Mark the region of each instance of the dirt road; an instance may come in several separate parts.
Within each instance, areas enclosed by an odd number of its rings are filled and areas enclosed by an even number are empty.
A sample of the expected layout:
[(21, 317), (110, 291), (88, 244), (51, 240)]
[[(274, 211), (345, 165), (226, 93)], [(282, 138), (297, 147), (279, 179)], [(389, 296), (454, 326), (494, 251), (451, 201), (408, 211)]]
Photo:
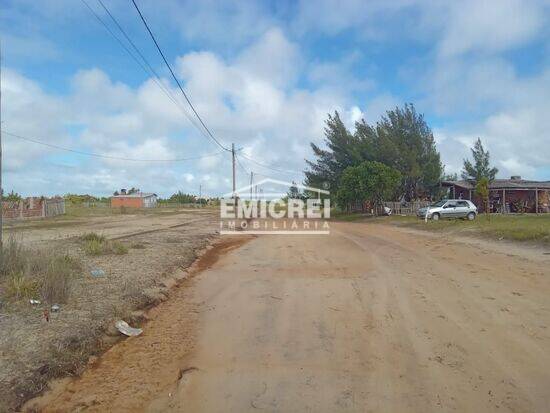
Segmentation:
[(331, 236), (261, 236), (239, 246), (227, 239), (221, 249), (228, 251), (216, 261), (211, 255), (201, 265), (206, 268), (177, 288), (171, 299), (153, 310), (142, 336), (129, 339), (111, 349), (79, 379), (62, 384), (33, 404), (49, 411), (70, 411), (84, 407), (92, 411), (142, 411), (241, 412), (261, 410), (283, 412), (382, 412), (481, 411), (548, 412), (550, 400), (550, 256), (524, 258), (519, 250), (514, 254), (497, 252), (427, 234), (415, 235), (387, 225), (333, 223)]

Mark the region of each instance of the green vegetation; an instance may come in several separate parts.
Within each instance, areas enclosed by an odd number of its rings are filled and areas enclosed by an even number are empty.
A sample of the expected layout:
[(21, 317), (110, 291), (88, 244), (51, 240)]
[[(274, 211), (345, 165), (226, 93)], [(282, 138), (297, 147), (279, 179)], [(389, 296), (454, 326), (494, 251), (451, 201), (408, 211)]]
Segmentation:
[(485, 178), (490, 182), (494, 180), (497, 173), (498, 173), (498, 168), (490, 166), (490, 156), (489, 152), (485, 150), (479, 137), (471, 150), (473, 159), (473, 163), (466, 159), (464, 161), (463, 165), (462, 178), (466, 180), (471, 180), (478, 182), (481, 178)]
[(476, 195), (481, 198), (485, 212), (486, 212), (486, 217), (488, 220), (490, 216), (489, 211), (489, 198), (490, 194), (489, 185), (489, 179), (485, 176), (481, 176), (477, 182), (475, 189)]
[(179, 191), (176, 193), (172, 194), (169, 198), (165, 199), (159, 198), (158, 201), (159, 204), (164, 204), (168, 205), (173, 204), (194, 204), (207, 205), (208, 203), (213, 204), (219, 204), (219, 199), (211, 199), (208, 201), (195, 195), (184, 193)]
[(383, 219), (401, 225), (426, 230), (438, 231), (464, 235), (476, 235), (486, 237), (492, 239), (516, 241), (532, 241), (546, 245), (550, 244), (550, 214), (544, 215), (507, 215), (493, 214), (490, 220), (479, 218), (473, 221), (457, 220), (451, 220), (429, 221), (427, 223), (415, 217), (408, 217), (394, 216)]
[(352, 213), (342, 211), (335, 209), (331, 209), (331, 219), (333, 220), (347, 222), (351, 222), (358, 221), (369, 218), (373, 218), (371, 214), (360, 213), (356, 212)]
[(439, 193), (439, 182), (443, 174), (443, 169), (432, 132), (422, 116), (418, 114), (412, 104), (408, 104), (401, 108), (396, 108), (386, 113), (374, 127), (362, 120), (355, 123), (355, 132), (351, 133), (345, 126), (337, 112), (326, 121), (325, 142), (327, 149), (323, 149), (313, 143), (311, 144), (316, 160), (308, 162), (310, 170), (306, 172), (306, 185), (330, 190), (334, 195), (338, 192), (344, 171), (349, 167), (355, 167), (366, 161), (376, 161), (399, 172), (401, 177), (395, 199), (403, 197), (407, 200), (428, 196), (433, 197)]
[(129, 249), (126, 245), (118, 241), (111, 241), (107, 240), (105, 236), (93, 232), (82, 235), (80, 240), (84, 243), (82, 248), (87, 255), (95, 256), (111, 254), (119, 255), (123, 255), (128, 253)]
[(69, 193), (63, 196), (66, 202), (75, 205), (87, 204), (91, 205), (98, 204), (108, 204), (111, 200), (107, 197), (96, 197), (91, 195), (85, 194), (71, 194)]
[(357, 166), (353, 166), (349, 167), (344, 170), (340, 179), (340, 186), (336, 198), (339, 206), (344, 207), (350, 211), (354, 205), (364, 206), (367, 201), (375, 208), (382, 206), (383, 200), (393, 197), (401, 181), (401, 175), (398, 171), (379, 162), (371, 161), (366, 161)]
[(2, 198), (4, 201), (11, 202), (18, 202), (22, 199), (21, 195), (12, 190), (8, 195), (4, 195), (2, 192)]
[(37, 298), (50, 303), (61, 303), (66, 302), (70, 294), (72, 280), (81, 270), (80, 262), (73, 258), (66, 255), (53, 253), (51, 251), (33, 250), (23, 246), (14, 236), (10, 236), (5, 243), (1, 252), (2, 258), (0, 269), (0, 283), (4, 297), (10, 300), (17, 301), (22, 299)]

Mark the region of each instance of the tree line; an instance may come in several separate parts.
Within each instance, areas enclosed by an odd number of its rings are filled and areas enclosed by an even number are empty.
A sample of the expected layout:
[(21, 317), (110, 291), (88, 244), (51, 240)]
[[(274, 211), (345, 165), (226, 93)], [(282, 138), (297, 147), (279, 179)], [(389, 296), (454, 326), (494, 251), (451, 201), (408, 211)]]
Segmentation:
[(355, 129), (353, 133), (346, 128), (338, 112), (328, 116), (325, 128), (325, 149), (311, 142), (315, 160), (306, 160), (310, 170), (305, 171), (306, 185), (328, 189), (336, 198), (340, 206), (346, 207), (367, 202), (378, 203), (385, 199), (403, 199), (408, 201), (425, 197), (432, 198), (439, 192), (439, 183), (444, 171), (432, 132), (422, 115), (417, 112), (412, 104), (407, 104), (389, 111), (374, 125), (370, 125), (363, 119), (355, 123)]
[[(342, 209), (353, 209), (368, 203), (373, 207), (380, 206), (384, 200), (410, 201), (420, 199), (436, 200), (443, 195), (440, 184), (442, 180), (457, 180), (457, 175), (444, 175), (444, 167), (431, 129), (422, 115), (417, 112), (412, 103), (387, 111), (375, 125), (370, 125), (363, 119), (355, 123), (353, 132), (347, 129), (338, 112), (328, 115), (325, 126), (324, 147), (311, 143), (314, 156), (314, 160), (306, 160), (308, 168), (305, 172), (305, 185), (329, 190)], [(463, 179), (479, 181), (482, 177), (492, 181), (498, 171), (489, 165), (489, 154), (478, 139), (473, 149), (473, 162), (465, 159), (462, 174)]]

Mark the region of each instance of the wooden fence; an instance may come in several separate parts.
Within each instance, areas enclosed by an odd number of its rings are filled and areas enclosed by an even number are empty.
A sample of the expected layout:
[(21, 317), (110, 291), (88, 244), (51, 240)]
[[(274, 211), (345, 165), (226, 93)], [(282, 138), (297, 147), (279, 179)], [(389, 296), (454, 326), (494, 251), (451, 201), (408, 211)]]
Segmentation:
[(59, 215), (65, 215), (65, 199), (45, 199), (44, 202), (44, 217), (51, 217)]
[(384, 202), (384, 206), (391, 208), (392, 214), (399, 215), (416, 215), (418, 210), (423, 207), (429, 206), (433, 201), (412, 201), (410, 202)]

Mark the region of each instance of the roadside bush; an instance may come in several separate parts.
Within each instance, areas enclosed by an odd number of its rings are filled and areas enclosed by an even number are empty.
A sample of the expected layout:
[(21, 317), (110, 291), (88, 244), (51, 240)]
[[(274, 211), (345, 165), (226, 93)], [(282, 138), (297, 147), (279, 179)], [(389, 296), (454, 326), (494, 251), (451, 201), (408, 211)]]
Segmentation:
[(0, 269), (0, 276), (11, 276), (22, 273), (25, 269), (26, 261), (27, 263), (26, 252), (21, 243), (14, 235), (10, 235), (3, 245), (3, 247), (0, 251), (1, 258)]
[(106, 254), (106, 245), (107, 245), (106, 241), (102, 241), (95, 239), (91, 239), (84, 242), (83, 249), (86, 254), (94, 256)]
[(17, 300), (33, 298), (37, 297), (38, 295), (39, 286), (37, 281), (21, 273), (14, 273), (8, 277), (6, 284), (5, 291), (5, 296), (10, 299)]
[(117, 255), (122, 255), (127, 254), (129, 250), (127, 246), (120, 242), (116, 242), (116, 241), (111, 244), (112, 252)]
[(55, 257), (49, 262), (41, 284), (41, 295), (43, 300), (52, 303), (65, 303), (68, 299), (74, 274), (81, 271), (82, 269), (80, 262), (67, 255)]
[(98, 234), (94, 232), (90, 232), (85, 234), (80, 237), (82, 241), (88, 242), (90, 241), (105, 242), (106, 240), (105, 236), (103, 235)]
[(0, 268), (0, 282), (3, 286), (4, 297), (17, 301), (22, 299), (39, 298), (47, 302), (66, 302), (70, 293), (71, 282), (75, 274), (81, 271), (81, 266), (79, 261), (67, 255), (60, 255), (51, 251), (41, 250), (33, 250), (24, 246), (21, 241), (10, 235), (0, 252), (2, 256), (2, 264)]
[(105, 236), (97, 234), (92, 232), (93, 233), (88, 233), (82, 236), (80, 240), (83, 240), (83, 248), (84, 252), (88, 255), (96, 256), (109, 254), (122, 255), (127, 254), (129, 250), (126, 245), (118, 241), (110, 241), (105, 238)]

